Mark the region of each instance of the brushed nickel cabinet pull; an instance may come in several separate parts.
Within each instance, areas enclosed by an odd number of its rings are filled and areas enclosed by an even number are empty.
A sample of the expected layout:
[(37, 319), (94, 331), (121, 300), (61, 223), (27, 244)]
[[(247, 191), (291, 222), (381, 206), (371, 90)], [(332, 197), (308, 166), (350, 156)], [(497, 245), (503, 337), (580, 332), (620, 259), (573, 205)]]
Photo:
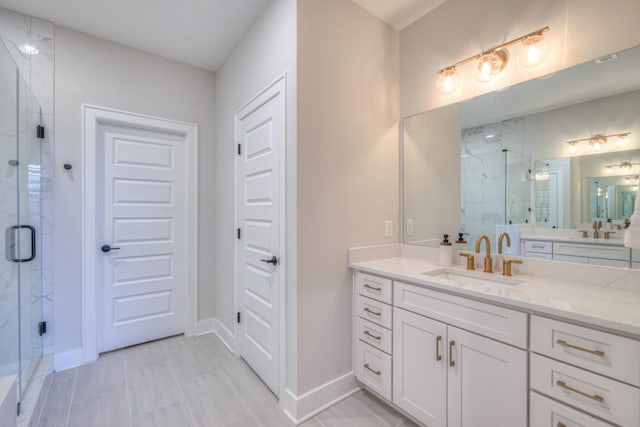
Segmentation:
[(563, 381), (558, 380), (556, 383), (557, 386), (565, 390), (575, 393), (593, 400), (599, 403), (601, 403), (605, 400), (602, 396), (596, 395), (591, 395), (589, 394), (576, 389), (569, 386)]
[(376, 375), (381, 375), (381, 371), (376, 371), (371, 368), (370, 368), (369, 364), (364, 364), (364, 368), (365, 368)]
[(597, 350), (593, 350), (587, 349), (574, 345), (568, 343), (567, 341), (563, 340), (558, 340), (555, 342), (559, 345), (569, 348), (588, 353), (602, 357), (605, 355), (605, 352)]
[(436, 361), (438, 361), (442, 360), (442, 357), (439, 350), (440, 344), (442, 340), (442, 336), (437, 336), (436, 339)]
[(450, 367), (454, 367), (455, 366), (455, 362), (453, 359), (453, 348), (455, 345), (455, 341), (451, 340), (449, 344), (449, 365)]
[(377, 340), (381, 340), (381, 338), (380, 336), (376, 336), (372, 334), (367, 330), (366, 331), (365, 329), (364, 334), (372, 338)]
[(370, 284), (365, 284), (364, 287), (367, 288), (371, 290), (378, 291), (378, 292), (382, 290), (383, 289), (379, 287), (375, 287), (368, 285)]
[(376, 316), (381, 316), (382, 313), (373, 311), (367, 307), (365, 307), (364, 310), (365, 311)]

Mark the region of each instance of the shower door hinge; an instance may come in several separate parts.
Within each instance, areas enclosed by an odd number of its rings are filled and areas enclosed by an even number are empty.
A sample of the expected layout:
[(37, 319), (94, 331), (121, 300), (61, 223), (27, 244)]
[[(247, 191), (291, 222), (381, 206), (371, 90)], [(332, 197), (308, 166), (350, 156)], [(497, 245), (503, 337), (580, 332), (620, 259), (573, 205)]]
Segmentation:
[(237, 323), (240, 323), (241, 321), (241, 313), (239, 312), (237, 312)]
[(241, 145), (239, 142), (237, 145), (237, 154), (240, 155), (241, 155)]
[(237, 239), (241, 239), (241, 229), (239, 228), (237, 228)]
[(19, 417), (20, 413), (20, 402), (17, 402), (17, 414)]
[(38, 323), (38, 328), (39, 334), (40, 336), (44, 335), (47, 331), (47, 326), (46, 321), (43, 321)]
[(40, 125), (38, 125), (37, 128), (37, 138), (40, 139), (44, 139), (45, 137), (45, 130), (44, 126)]

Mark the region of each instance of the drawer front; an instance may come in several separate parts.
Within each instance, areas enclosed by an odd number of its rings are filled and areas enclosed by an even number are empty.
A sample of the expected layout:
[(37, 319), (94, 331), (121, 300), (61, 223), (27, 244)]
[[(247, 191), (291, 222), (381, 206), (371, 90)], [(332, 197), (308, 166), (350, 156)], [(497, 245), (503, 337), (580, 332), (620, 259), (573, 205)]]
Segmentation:
[(588, 264), (589, 262), (589, 258), (587, 257), (573, 256), (567, 255), (554, 254), (553, 259), (557, 261), (568, 262), (584, 264)]
[(530, 427), (611, 427), (613, 426), (560, 403), (554, 401), (535, 392), (530, 392)]
[(630, 260), (631, 253), (629, 248), (609, 246), (605, 246), (586, 244), (578, 244), (557, 242), (553, 244), (553, 254), (593, 257), (598, 258), (621, 260)]
[(356, 276), (355, 280), (357, 293), (380, 301), (388, 304), (392, 304), (392, 281), (389, 279), (383, 278), (360, 272), (356, 272)]
[(388, 329), (392, 329), (392, 309), (390, 305), (360, 295), (356, 295), (356, 312), (358, 316), (384, 327)]
[(358, 317), (356, 325), (356, 332), (357, 338), (389, 354), (392, 354), (392, 333), (390, 330)]
[(545, 357), (532, 353), (530, 364), (530, 387), (539, 392), (615, 424), (623, 426), (640, 426), (640, 389)]
[(427, 289), (419, 286), (407, 284), (400, 282), (394, 282), (394, 296), (395, 306), (426, 316), (444, 323), (452, 325), (522, 348), (527, 348), (527, 314), (520, 312)]
[(628, 261), (615, 260), (595, 258), (589, 258), (589, 264), (593, 265), (606, 266), (621, 268), (629, 268), (630, 266), (630, 262)]
[(391, 401), (392, 397), (392, 367), (391, 356), (359, 340), (356, 343), (356, 377), (365, 385), (385, 398)]
[(538, 353), (605, 375), (636, 386), (640, 386), (640, 342), (630, 339), (538, 316), (531, 316), (531, 350)]
[(544, 241), (534, 241), (527, 240), (525, 243), (525, 249), (527, 252), (548, 253), (552, 253), (553, 245), (552, 247), (552, 242)]
[(640, 249), (632, 249), (632, 261), (636, 262), (640, 262)]
[(553, 255), (550, 253), (541, 253), (529, 252), (525, 252), (525, 255), (523, 256), (539, 259), (545, 259), (549, 260), (553, 259)]
[(640, 262), (633, 262), (632, 264), (632, 268), (635, 269), (640, 269)]

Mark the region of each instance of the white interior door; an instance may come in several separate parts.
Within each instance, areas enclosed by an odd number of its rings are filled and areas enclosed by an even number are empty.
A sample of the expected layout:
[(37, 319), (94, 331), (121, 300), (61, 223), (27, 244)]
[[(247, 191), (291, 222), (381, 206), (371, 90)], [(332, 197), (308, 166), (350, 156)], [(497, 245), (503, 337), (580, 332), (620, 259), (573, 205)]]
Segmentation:
[(184, 136), (119, 125), (99, 124), (97, 131), (98, 168), (96, 172), (98, 197), (98, 277), (102, 282), (98, 287), (98, 351), (103, 352), (185, 332), (185, 299), (186, 273), (185, 269), (186, 231), (187, 158)]
[(281, 156), (285, 143), (285, 109), (284, 80), (281, 79), (236, 113), (236, 132), (239, 149), (236, 165), (236, 222), (239, 228), (238, 241), (236, 248), (236, 279), (239, 319), (239, 326), (236, 334), (239, 353), (275, 394), (279, 392), (278, 388), (280, 293), (282, 274), (279, 264), (281, 245), (281, 228), (280, 220), (283, 182), (281, 178)]

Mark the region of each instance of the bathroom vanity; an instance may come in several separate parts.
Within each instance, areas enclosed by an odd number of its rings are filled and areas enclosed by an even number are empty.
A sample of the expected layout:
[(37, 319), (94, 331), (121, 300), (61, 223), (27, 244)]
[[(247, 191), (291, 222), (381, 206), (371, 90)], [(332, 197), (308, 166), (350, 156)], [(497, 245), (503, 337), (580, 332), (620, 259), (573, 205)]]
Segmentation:
[[(354, 271), (354, 363), (356, 377), (364, 386), (418, 421), (430, 427), (473, 425), (502, 427), (640, 426), (640, 272), (596, 266), (585, 266), (577, 272), (574, 265), (524, 258), (524, 265), (515, 267), (513, 277), (467, 270), (460, 266), (444, 268), (437, 265), (437, 251), (431, 248), (418, 248), (405, 245), (390, 245), (386, 247), (351, 249), (350, 264)], [(500, 271), (501, 259), (494, 256), (495, 269)]]

